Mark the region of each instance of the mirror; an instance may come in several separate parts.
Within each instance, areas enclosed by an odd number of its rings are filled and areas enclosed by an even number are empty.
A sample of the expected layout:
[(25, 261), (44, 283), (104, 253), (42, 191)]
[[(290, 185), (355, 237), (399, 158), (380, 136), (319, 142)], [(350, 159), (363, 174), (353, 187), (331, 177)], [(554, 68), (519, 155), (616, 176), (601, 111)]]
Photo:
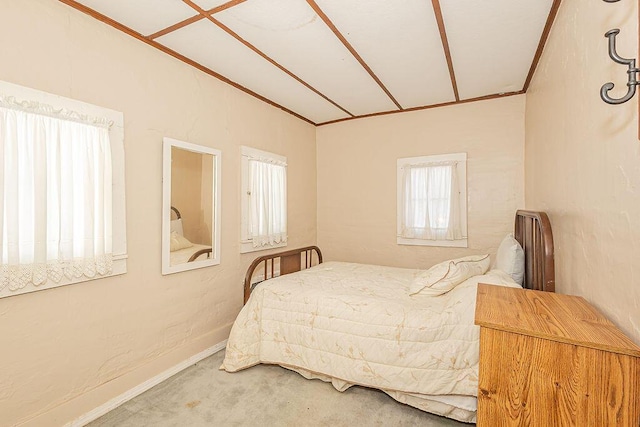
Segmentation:
[(162, 275), (220, 264), (220, 171), (221, 151), (169, 138), (163, 138), (163, 198), (162, 221)]

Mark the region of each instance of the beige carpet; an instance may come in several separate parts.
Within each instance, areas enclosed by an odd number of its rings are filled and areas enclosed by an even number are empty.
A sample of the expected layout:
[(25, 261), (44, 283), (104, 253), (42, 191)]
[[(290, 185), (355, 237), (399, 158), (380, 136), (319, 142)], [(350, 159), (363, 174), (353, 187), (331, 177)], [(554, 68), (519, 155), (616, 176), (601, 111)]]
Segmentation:
[(176, 375), (90, 424), (91, 427), (106, 426), (131, 427), (148, 426), (161, 427), (178, 426), (182, 427), (213, 426), (423, 426), (471, 426), (448, 419), (429, 414), (397, 402), (380, 391), (358, 387), (353, 387), (342, 393), (335, 390), (331, 384), (316, 380), (306, 380), (298, 374), (277, 366), (259, 365), (234, 374), (218, 370), (224, 355), (222, 351)]

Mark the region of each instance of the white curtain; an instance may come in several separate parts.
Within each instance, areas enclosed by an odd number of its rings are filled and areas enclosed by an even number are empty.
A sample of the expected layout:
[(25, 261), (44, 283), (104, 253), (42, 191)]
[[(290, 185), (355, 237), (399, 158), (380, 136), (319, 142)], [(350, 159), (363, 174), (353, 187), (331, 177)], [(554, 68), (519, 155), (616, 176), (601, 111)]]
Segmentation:
[(252, 240), (253, 248), (287, 242), (287, 211), (286, 178), (286, 165), (258, 159), (249, 158), (249, 187), (250, 198), (249, 209), (250, 213), (249, 222), (249, 236)]
[(69, 279), (109, 274), (112, 268), (112, 173), (108, 122), (64, 110), (55, 110), (50, 106), (24, 102), (20, 103), (11, 98), (0, 97), (0, 252), (1, 256), (0, 277), (0, 290), (8, 286), (10, 290), (21, 289), (29, 285), (38, 286), (50, 280), (58, 282), (65, 277)]
[(407, 165), (403, 167), (403, 192), (401, 237), (407, 238), (433, 240), (456, 240), (464, 238), (461, 228), (460, 213), (460, 195), (457, 168), (457, 162), (442, 162), (433, 164), (413, 165)]

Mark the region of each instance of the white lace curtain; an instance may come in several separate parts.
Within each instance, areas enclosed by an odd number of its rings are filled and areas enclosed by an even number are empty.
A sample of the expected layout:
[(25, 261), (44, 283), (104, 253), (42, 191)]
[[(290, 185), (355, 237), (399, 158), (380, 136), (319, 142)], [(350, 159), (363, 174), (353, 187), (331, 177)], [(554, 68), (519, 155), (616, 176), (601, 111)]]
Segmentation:
[(0, 290), (8, 286), (10, 290), (22, 289), (26, 286), (39, 286), (50, 280), (58, 282), (64, 278), (70, 279), (109, 274), (112, 268), (112, 180), (111, 153), (107, 120), (97, 119), (31, 102), (18, 102), (11, 98), (0, 97), (0, 251), (2, 263), (0, 267)]
[(433, 240), (456, 240), (464, 238), (461, 228), (460, 213), (460, 194), (457, 169), (457, 162), (441, 162), (429, 164), (406, 165), (403, 169), (403, 209), (402, 216), (401, 237), (407, 238)]
[(250, 213), (249, 222), (249, 236), (252, 240), (253, 248), (287, 242), (287, 218), (286, 165), (254, 158), (250, 158), (248, 162), (249, 166), (250, 199), (249, 208)]

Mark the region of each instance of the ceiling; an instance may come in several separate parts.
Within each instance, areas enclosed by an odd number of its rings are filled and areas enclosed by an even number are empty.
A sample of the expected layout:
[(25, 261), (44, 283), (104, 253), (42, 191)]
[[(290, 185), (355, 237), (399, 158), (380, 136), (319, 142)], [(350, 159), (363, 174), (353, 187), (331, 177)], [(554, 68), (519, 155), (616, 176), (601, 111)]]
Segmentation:
[(244, 91), (311, 123), (318, 125), (360, 117), (440, 106), (525, 92), (536, 66), (558, 7), (561, 0), (169, 0), (59, 0)]

